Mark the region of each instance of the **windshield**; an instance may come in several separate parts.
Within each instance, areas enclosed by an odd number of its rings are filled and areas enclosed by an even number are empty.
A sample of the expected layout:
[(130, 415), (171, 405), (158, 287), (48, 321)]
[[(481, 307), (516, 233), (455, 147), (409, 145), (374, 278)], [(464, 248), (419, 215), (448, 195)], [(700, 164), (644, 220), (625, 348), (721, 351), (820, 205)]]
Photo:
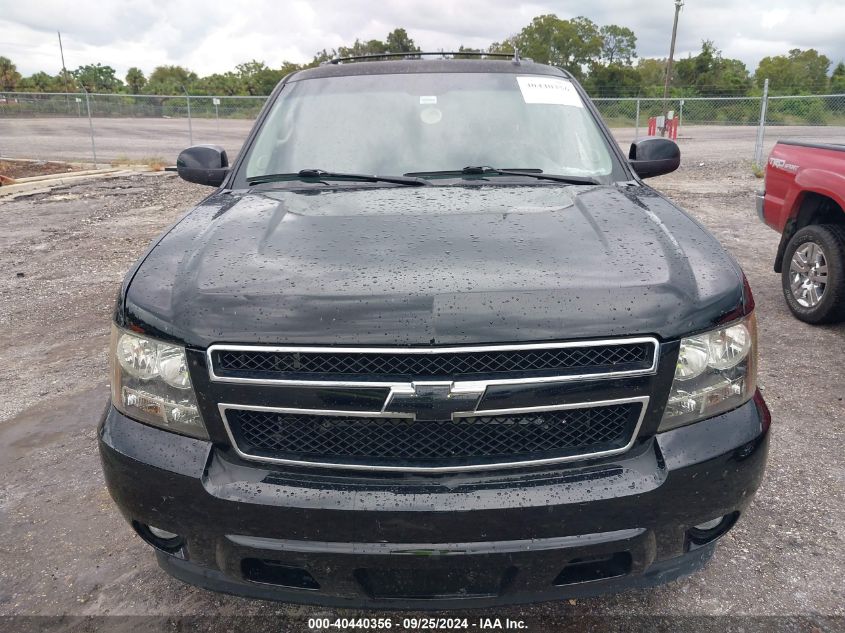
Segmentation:
[(314, 169), (363, 174), (394, 175), (460, 170), (468, 166), (494, 166), (500, 169), (540, 170), (548, 174), (583, 176), (608, 182), (616, 163), (598, 126), (571, 82), (563, 78), (495, 73), (405, 73), (330, 77), (295, 81), (285, 86), (260, 130), (246, 160), (244, 177), (251, 179), (270, 174), (285, 174)]

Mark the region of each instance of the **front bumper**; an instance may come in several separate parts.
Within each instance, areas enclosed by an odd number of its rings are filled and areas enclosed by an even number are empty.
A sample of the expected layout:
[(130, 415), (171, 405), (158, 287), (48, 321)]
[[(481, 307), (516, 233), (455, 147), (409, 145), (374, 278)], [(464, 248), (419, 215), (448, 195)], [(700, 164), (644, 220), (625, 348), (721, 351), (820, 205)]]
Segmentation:
[(726, 529), (746, 507), (762, 479), (768, 444), (768, 412), (759, 394), (755, 399), (730, 413), (648, 438), (623, 455), (579, 464), (504, 472), (422, 476), (324, 472), (275, 468), (242, 461), (229, 450), (136, 423), (109, 407), (102, 422), (99, 443), (106, 480), (112, 496), (127, 519), (140, 527), (151, 525), (184, 536), (184, 545), (169, 553), (157, 552), (161, 567), (180, 579), (219, 591), (283, 601), (353, 607), (422, 608), (467, 607), (578, 597), (665, 582), (703, 566), (715, 546), (690, 538), (690, 527), (726, 515)]

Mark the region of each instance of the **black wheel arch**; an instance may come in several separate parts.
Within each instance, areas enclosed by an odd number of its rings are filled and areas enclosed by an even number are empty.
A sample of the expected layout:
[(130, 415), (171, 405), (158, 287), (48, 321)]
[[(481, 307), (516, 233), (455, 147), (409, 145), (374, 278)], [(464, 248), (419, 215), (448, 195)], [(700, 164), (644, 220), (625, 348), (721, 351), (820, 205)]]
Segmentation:
[(774, 272), (781, 273), (784, 255), (787, 245), (797, 231), (809, 225), (822, 224), (836, 224), (845, 225), (845, 212), (834, 200), (827, 196), (819, 193), (810, 191), (803, 195), (798, 204), (798, 211), (789, 219), (785, 225), (778, 248), (774, 264)]

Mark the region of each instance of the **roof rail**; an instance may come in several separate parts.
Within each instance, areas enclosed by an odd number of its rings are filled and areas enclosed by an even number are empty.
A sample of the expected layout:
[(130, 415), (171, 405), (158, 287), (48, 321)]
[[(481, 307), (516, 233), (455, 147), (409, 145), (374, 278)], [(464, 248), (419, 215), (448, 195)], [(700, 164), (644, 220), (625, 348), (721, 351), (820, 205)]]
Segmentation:
[[(422, 51), (390, 52), (353, 56), (338, 57), (322, 62), (321, 65), (332, 64), (337, 64), (356, 61), (374, 61), (380, 59), (413, 59), (430, 56), (434, 56), (441, 57), (445, 59), (449, 56), (484, 57), (504, 58), (512, 60), (515, 64), (519, 64), (523, 59), (519, 55), (518, 49), (512, 53), (496, 53), (465, 51), (440, 51), (426, 52)], [(532, 60), (524, 58), (527, 62)]]

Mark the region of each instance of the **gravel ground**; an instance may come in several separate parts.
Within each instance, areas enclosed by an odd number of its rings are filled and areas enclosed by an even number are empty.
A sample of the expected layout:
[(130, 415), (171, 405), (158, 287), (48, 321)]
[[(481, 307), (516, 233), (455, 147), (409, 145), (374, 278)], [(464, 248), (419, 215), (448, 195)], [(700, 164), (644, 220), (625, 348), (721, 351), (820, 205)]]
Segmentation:
[[(236, 155), (253, 124), (253, 120), (223, 120), (218, 123), (211, 119), (192, 119), (190, 135), (187, 119), (141, 118), (100, 118), (93, 121), (95, 147), (98, 163), (121, 158), (130, 158), (145, 161), (151, 159), (164, 159), (170, 164), (174, 164), (179, 151), (193, 144), (214, 143), (221, 145), (229, 152), (230, 158)], [(0, 156), (6, 157), (92, 161), (90, 128), (87, 118), (0, 118)]]
[[(232, 159), (236, 155), (252, 125), (251, 120), (234, 120), (192, 119), (190, 135), (187, 119), (125, 118), (95, 118), (93, 124), (97, 161), (102, 162), (129, 158), (142, 162), (159, 158), (167, 164), (174, 164), (179, 152), (191, 144), (211, 143), (222, 145)], [(87, 118), (0, 118), (0, 157), (6, 157), (92, 161), (92, 154), (90, 130)], [(757, 132), (756, 126), (685, 126), (681, 128), (679, 140), (684, 150), (692, 153), (698, 161), (723, 160), (727, 155), (744, 163), (743, 170), (752, 162)], [(764, 146), (767, 154), (778, 138), (790, 138), (818, 142), (845, 142), (845, 126), (768, 126)], [(614, 135), (626, 144), (635, 137), (635, 128), (613, 128)], [(645, 135), (647, 130), (641, 126), (638, 133)]]
[[(151, 174), (84, 183), (0, 205), (0, 441), (0, 615), (199, 615), (216, 617), (202, 621), (206, 630), (232, 630), (232, 616), (262, 615), (303, 628), (309, 615), (349, 615), (341, 611), (282, 605), (218, 595), (181, 584), (159, 570), (148, 547), (135, 537), (110, 500), (102, 479), (95, 444), (95, 424), (107, 397), (106, 346), (113, 299), (123, 275), (151, 239), (208, 191), (166, 174)], [(565, 622), (580, 631), (593, 627), (592, 616), (615, 616), (623, 629), (633, 627), (641, 615), (728, 616), (801, 616), (800, 620), (742, 620), (745, 630), (845, 630), (845, 466), (842, 459), (845, 368), (842, 358), (845, 325), (813, 327), (792, 319), (780, 295), (779, 277), (770, 270), (779, 236), (759, 223), (753, 210), (753, 192), (761, 183), (750, 175), (747, 161), (713, 162), (713, 148), (688, 151), (684, 168), (652, 182), (715, 233), (744, 267), (755, 293), (761, 336), (760, 382), (774, 417), (770, 461), (764, 483), (745, 518), (725, 537), (709, 565), (698, 574), (655, 589), (598, 598), (497, 610), (483, 615), (528, 619), (534, 630)], [(727, 630), (723, 620), (687, 620), (670, 628)], [(86, 620), (61, 620), (61, 627), (84, 629)], [(36, 628), (52, 621), (14, 621)], [(137, 631), (138, 621), (129, 620), (125, 628)]]

